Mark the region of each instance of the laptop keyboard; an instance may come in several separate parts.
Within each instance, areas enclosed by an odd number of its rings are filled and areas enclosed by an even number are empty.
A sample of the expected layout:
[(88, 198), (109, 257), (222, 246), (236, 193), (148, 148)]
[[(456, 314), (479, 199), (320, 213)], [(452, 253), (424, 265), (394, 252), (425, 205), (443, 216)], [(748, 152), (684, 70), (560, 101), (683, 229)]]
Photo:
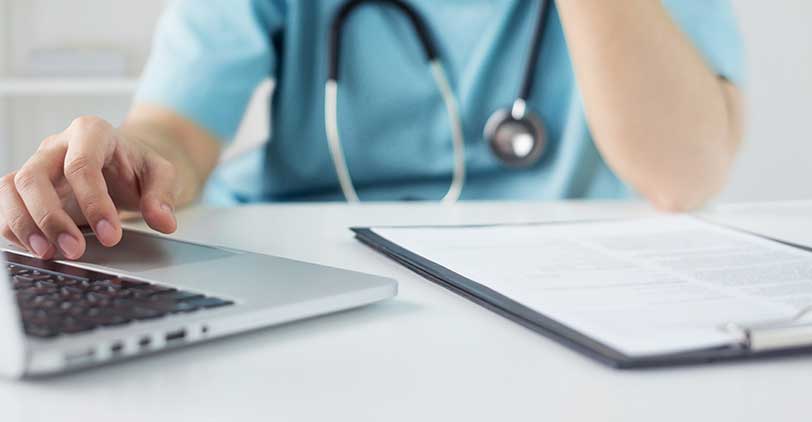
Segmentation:
[(42, 261), (3, 252), (6, 269), (17, 299), (25, 332), (30, 336), (41, 338), (52, 338), (62, 335), (88, 332), (101, 327), (121, 326), (135, 321), (152, 320), (175, 314), (188, 313), (234, 305), (231, 301), (151, 283), (121, 279), (115, 276), (54, 263)]

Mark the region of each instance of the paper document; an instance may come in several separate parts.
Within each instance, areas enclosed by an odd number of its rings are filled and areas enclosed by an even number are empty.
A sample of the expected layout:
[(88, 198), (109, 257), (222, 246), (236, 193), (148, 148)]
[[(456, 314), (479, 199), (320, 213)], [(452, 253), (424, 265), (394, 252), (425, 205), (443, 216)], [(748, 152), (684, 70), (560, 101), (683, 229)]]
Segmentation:
[(812, 254), (803, 250), (687, 216), (664, 216), (647, 219), (571, 223), (471, 227), (374, 228), (374, 232), (412, 252), (493, 290), (631, 356), (669, 353), (729, 345), (739, 339), (720, 327), (729, 322), (743, 323), (791, 317), (801, 308), (812, 304)]

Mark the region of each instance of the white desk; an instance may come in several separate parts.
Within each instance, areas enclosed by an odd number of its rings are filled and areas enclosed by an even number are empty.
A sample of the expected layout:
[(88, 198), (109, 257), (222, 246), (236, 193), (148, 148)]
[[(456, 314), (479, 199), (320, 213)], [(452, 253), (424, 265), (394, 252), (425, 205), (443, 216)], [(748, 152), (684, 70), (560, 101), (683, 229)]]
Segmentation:
[[(603, 366), (507, 320), (413, 274), (355, 241), (346, 226), (375, 224), (516, 222), (520, 221), (642, 215), (652, 213), (645, 205), (613, 203), (494, 204), (476, 203), (447, 208), (437, 205), (294, 206), (252, 207), (234, 210), (191, 209), (182, 213), (179, 237), (387, 275), (400, 280), (400, 295), (396, 299), (370, 307), (288, 325), (82, 373), (40, 381), (0, 382), (0, 420), (5, 422), (38, 421), (184, 421), (397, 420), (502, 421), (506, 420), (583, 421), (696, 421), (700, 420), (771, 421), (810, 420), (812, 385), (812, 357), (672, 369), (620, 372)], [(779, 235), (812, 241), (812, 217), (812, 202), (789, 205), (723, 207), (724, 212), (745, 212), (738, 222), (756, 229), (760, 225)], [(776, 212), (782, 217), (778, 220), (764, 217)]]

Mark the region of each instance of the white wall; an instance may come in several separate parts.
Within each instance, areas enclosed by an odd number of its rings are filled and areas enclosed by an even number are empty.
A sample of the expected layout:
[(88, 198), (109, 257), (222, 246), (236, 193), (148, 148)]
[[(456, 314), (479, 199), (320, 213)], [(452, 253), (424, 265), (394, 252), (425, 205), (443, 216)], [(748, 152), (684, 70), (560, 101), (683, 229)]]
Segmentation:
[[(139, 74), (149, 52), (150, 43), (156, 19), (165, 4), (165, 0), (0, 0), (0, 42), (6, 49), (0, 48), (0, 79), (26, 77), (26, 57), (32, 49), (74, 47), (113, 48), (125, 52), (129, 65), (125, 76), (134, 77)], [(73, 117), (84, 114), (100, 115), (114, 122), (121, 122), (132, 100), (128, 94), (95, 95), (29, 95), (0, 97), (0, 138), (5, 137), (11, 140), (12, 148), (6, 160), (0, 160), (0, 170), (9, 170), (5, 162), (16, 168), (32, 153), (43, 138), (64, 129)]]
[[(8, 122), (7, 103), (0, 97), (0, 173), (4, 173), (12, 164), (12, 160), (10, 156), (10, 149), (9, 144), (11, 143), (9, 130), (7, 130)], [(8, 49), (9, 43), (6, 38), (7, 28), (0, 23), (0, 75), (5, 74), (7, 69)], [(0, 2), (0, 22), (3, 22), (1, 17), (10, 15), (10, 8), (8, 4), (4, 2)]]
[[(806, 124), (812, 120), (812, 108), (805, 103), (812, 93), (812, 2), (805, 0), (733, 0), (748, 47), (748, 64), (749, 132), (730, 184), (722, 196), (723, 201), (812, 198), (812, 141)], [(131, 60), (133, 73), (137, 73), (147, 54), (153, 25), (164, 0), (0, 0), (0, 12), (4, 2), (14, 3), (16, 12), (11, 30), (14, 53), (4, 52), (0, 44), (0, 67), (6, 58), (8, 68), (15, 71), (29, 48), (58, 45), (113, 45), (126, 49)], [(121, 119), (129, 103), (128, 98), (104, 97), (35, 97), (9, 102), (9, 119), (13, 124), (14, 156), (12, 160), (16, 166), (27, 156), (41, 138), (62, 128), (74, 115), (87, 113), (103, 115), (116, 122)], [(248, 115), (241, 139), (249, 141), (261, 138), (267, 113), (262, 109), (264, 102), (259, 98), (256, 106)]]
[(767, 200), (812, 198), (812, 110), (809, 99), (812, 94), (812, 0), (732, 0), (741, 23), (748, 50), (748, 72), (747, 91), (749, 106), (749, 128), (747, 138), (729, 186), (723, 196), (723, 200)]
[(166, 0), (140, 0), (134, 1), (114, 0), (4, 0), (12, 6), (11, 27), (13, 48), (11, 64), (11, 72), (21, 73), (26, 54), (33, 48), (72, 47), (111, 47), (120, 49), (126, 53), (130, 63), (129, 70), (130, 74), (138, 74), (149, 52), (150, 43), (156, 18), (164, 6)]

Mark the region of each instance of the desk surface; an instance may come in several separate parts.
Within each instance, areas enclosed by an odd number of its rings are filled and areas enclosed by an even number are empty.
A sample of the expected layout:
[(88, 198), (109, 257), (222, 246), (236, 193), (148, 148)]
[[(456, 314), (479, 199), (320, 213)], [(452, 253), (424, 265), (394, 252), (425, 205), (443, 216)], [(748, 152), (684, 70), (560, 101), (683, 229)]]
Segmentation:
[[(6, 422), (31, 421), (131, 421), (352, 420), (550, 420), (588, 421), (809, 420), (809, 395), (812, 390), (812, 357), (684, 368), (623, 372), (609, 369), (513, 323), (411, 273), (355, 241), (347, 229), (348, 225), (511, 222), (647, 215), (653, 212), (642, 204), (569, 202), (539, 204), (468, 203), (452, 207), (425, 204), (389, 205), (284, 205), (223, 210), (196, 208), (182, 212), (178, 237), (391, 276), (400, 281), (400, 296), (382, 304), (269, 329), (125, 363), (47, 380), (20, 382), (0, 381), (0, 419)], [(793, 240), (812, 240), (812, 202), (725, 206), (713, 213), (743, 226)]]

